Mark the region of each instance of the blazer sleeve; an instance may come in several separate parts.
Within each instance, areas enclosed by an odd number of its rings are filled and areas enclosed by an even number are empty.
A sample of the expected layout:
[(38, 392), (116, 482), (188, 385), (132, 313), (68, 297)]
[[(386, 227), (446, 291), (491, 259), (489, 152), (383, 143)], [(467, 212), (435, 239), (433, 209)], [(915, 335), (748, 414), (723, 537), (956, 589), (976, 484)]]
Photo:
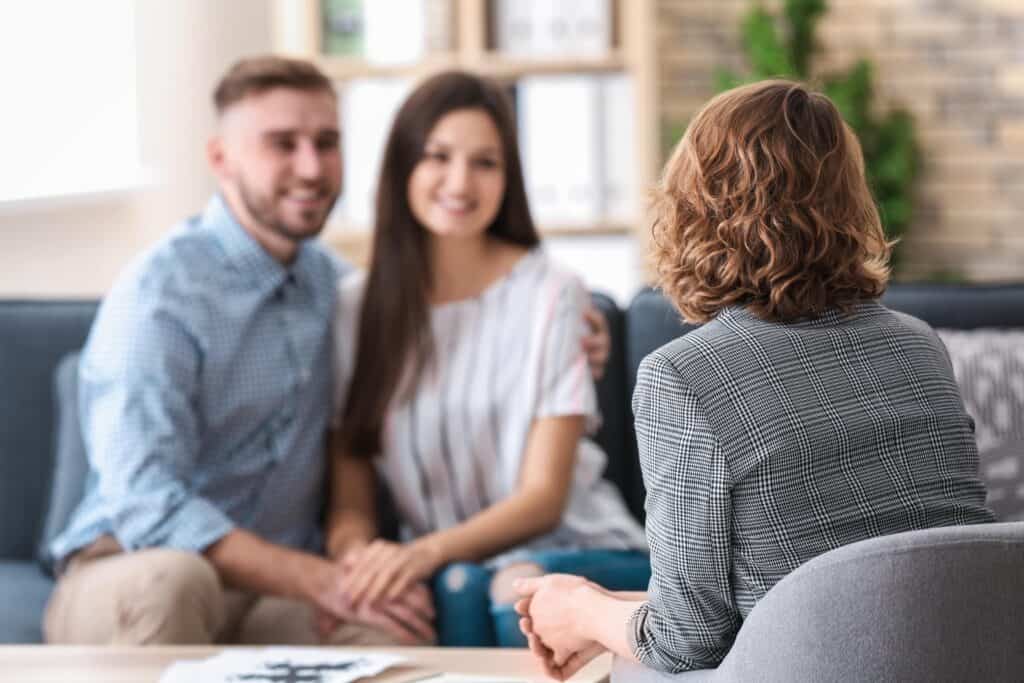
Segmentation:
[(729, 650), (742, 621), (731, 587), (731, 477), (729, 467), (713, 428), (699, 400), (670, 361), (655, 351), (641, 363), (633, 403), (640, 462), (646, 487), (646, 531), (651, 553), (652, 574), (647, 601), (630, 617), (629, 638), (636, 658), (648, 667), (672, 673), (717, 666)]

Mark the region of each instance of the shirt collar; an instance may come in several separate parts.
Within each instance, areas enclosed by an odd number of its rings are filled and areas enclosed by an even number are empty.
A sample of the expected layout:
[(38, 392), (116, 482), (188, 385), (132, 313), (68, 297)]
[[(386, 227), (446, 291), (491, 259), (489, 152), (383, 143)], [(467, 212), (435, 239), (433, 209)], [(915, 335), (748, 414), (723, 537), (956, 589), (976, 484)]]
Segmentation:
[[(834, 307), (830, 307), (817, 315), (811, 315), (780, 323), (790, 327), (831, 327), (866, 316), (873, 315), (884, 309), (881, 303), (876, 299), (865, 299), (852, 304), (848, 310), (844, 311)], [(735, 304), (722, 309), (718, 315), (724, 319), (751, 319), (765, 322), (757, 316), (744, 305), (740, 304)]]
[(202, 215), (202, 226), (213, 233), (227, 258), (239, 273), (249, 281), (261, 294), (275, 291), (291, 278), (295, 282), (302, 283), (301, 266), (306, 259), (304, 245), (300, 245), (296, 258), (290, 267), (285, 267), (266, 251), (238, 222), (221, 196), (217, 194), (211, 198)]

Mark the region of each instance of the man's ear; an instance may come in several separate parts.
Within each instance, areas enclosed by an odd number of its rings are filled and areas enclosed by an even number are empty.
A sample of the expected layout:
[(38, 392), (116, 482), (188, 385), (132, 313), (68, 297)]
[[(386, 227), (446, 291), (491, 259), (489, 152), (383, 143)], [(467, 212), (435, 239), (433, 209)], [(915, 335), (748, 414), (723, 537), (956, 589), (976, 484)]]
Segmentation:
[(223, 138), (219, 134), (212, 137), (207, 141), (206, 150), (207, 161), (214, 175), (219, 178), (223, 178), (228, 172), (225, 146)]

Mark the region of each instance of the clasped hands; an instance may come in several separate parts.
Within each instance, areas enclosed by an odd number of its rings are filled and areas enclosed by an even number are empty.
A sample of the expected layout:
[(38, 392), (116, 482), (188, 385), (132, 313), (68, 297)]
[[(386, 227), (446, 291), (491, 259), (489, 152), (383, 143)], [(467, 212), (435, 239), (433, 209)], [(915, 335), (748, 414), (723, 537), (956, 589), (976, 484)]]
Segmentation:
[(520, 628), (527, 638), (529, 647), (547, 676), (559, 680), (566, 680), (606, 650), (603, 645), (587, 637), (579, 616), (579, 606), (589, 592), (607, 593), (603, 588), (580, 577), (566, 574), (550, 574), (543, 577), (520, 579), (515, 582), (515, 587), (521, 598), (515, 603), (515, 610), (520, 616)]
[(414, 542), (400, 545), (382, 539), (348, 548), (339, 559), (332, 561), (332, 571), (322, 592), (325, 604), (317, 605), (316, 624), (320, 636), (325, 639), (344, 619), (375, 626), (394, 636), (403, 644), (425, 644), (437, 641), (433, 625), (434, 613), (432, 596), (424, 581), (439, 567), (439, 555), (429, 543)]

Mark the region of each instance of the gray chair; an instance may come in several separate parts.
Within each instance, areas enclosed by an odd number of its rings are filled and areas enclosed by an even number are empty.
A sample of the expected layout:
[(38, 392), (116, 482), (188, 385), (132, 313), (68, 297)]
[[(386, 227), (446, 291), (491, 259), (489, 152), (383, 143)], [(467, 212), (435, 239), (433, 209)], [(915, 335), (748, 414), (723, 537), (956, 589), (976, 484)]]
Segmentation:
[(786, 681), (1024, 681), (1024, 521), (973, 526), (928, 529), (870, 539), (833, 550), (807, 562), (775, 585), (748, 615), (729, 654), (717, 669), (667, 675), (616, 658), (611, 683), (665, 683), (669, 681)]

